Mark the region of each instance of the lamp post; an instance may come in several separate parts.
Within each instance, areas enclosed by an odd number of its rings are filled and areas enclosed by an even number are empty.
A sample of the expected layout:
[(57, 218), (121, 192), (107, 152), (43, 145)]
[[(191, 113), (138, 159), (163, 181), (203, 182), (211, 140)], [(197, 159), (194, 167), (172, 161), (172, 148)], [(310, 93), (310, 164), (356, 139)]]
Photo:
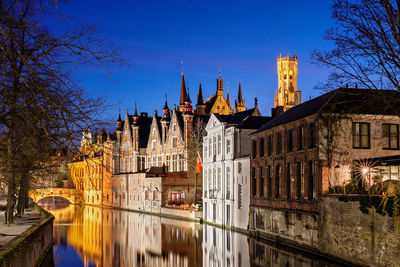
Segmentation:
[(369, 168), (366, 168), (366, 167), (362, 169), (363, 175), (366, 175), (368, 179), (369, 186), (368, 190), (368, 194), (370, 192), (371, 182), (371, 178)]

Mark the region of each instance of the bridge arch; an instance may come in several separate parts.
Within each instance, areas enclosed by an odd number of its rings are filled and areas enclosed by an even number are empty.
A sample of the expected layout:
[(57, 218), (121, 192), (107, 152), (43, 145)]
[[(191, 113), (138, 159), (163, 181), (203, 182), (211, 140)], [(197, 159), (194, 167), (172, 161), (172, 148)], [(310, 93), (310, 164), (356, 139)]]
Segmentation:
[(51, 197), (59, 197), (63, 198), (67, 200), (71, 203), (74, 204), (78, 204), (82, 202), (82, 199), (81, 194), (78, 193), (76, 189), (54, 188), (45, 188), (41, 189), (29, 190), (28, 196), (36, 203), (42, 199), (44, 198)]

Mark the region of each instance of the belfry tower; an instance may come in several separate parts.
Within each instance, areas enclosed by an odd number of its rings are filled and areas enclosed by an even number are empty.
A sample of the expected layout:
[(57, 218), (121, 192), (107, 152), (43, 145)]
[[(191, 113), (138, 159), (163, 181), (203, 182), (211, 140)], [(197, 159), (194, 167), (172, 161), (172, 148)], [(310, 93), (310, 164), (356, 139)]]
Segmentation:
[(283, 57), (280, 55), (277, 59), (278, 86), (278, 92), (275, 93), (275, 97), (274, 104), (275, 108), (279, 106), (283, 106), (283, 110), (285, 111), (301, 103), (301, 91), (298, 90), (297, 85), (298, 59), (296, 55), (292, 57), (289, 56)]

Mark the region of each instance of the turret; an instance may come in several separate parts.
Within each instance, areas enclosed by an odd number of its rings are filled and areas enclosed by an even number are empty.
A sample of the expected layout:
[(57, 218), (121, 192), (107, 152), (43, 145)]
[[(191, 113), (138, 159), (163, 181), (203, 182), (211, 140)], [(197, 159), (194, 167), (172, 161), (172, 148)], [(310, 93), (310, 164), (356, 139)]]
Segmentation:
[(117, 129), (115, 130), (119, 131), (122, 131), (122, 121), (120, 113), (119, 114), (117, 122)]
[(135, 112), (132, 118), (135, 125), (135, 122), (136, 124), (139, 118), (137, 111), (137, 106), (135, 101)]
[(182, 70), (181, 83), (180, 98), (180, 102), (178, 108), (179, 111), (183, 112), (185, 107), (185, 101), (187, 97), (187, 94), (185, 82), (184, 75), (183, 71)]
[(201, 115), (205, 114), (206, 105), (204, 103), (202, 89), (201, 81), (199, 87), (199, 92), (197, 96), (196, 113), (197, 114)]
[(189, 92), (187, 92), (187, 96), (185, 101), (185, 105), (184, 112), (187, 113), (193, 113), (192, 105), (191, 105), (192, 103), (190, 99)]
[(219, 96), (223, 96), (223, 81), (221, 73), (221, 71), (219, 71), (219, 74), (217, 80), (217, 95)]
[(241, 112), (246, 110), (245, 101), (243, 100), (241, 86), (241, 82), (239, 81), (238, 97), (236, 101), (235, 99), (235, 109), (236, 113)]

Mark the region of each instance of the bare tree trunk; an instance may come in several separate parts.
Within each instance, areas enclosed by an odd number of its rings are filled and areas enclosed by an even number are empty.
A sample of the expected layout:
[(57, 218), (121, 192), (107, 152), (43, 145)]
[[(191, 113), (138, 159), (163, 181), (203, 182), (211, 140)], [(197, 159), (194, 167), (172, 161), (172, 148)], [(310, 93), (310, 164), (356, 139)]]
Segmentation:
[(19, 193), (18, 194), (17, 213), (20, 217), (21, 216), (24, 214), (25, 205), (27, 200), (28, 184), (28, 175), (24, 174), (23, 174), (21, 178), (20, 185)]
[(196, 206), (197, 202), (197, 186), (198, 174), (196, 169), (195, 174), (195, 188), (194, 186), (195, 192), (195, 198), (194, 203)]
[(9, 223), (12, 224), (13, 222), (13, 214), (15, 203), (15, 176), (14, 155), (12, 138), (12, 134), (9, 132), (7, 136), (7, 166), (6, 168), (8, 189), (7, 196), (6, 212), (5, 223)]

